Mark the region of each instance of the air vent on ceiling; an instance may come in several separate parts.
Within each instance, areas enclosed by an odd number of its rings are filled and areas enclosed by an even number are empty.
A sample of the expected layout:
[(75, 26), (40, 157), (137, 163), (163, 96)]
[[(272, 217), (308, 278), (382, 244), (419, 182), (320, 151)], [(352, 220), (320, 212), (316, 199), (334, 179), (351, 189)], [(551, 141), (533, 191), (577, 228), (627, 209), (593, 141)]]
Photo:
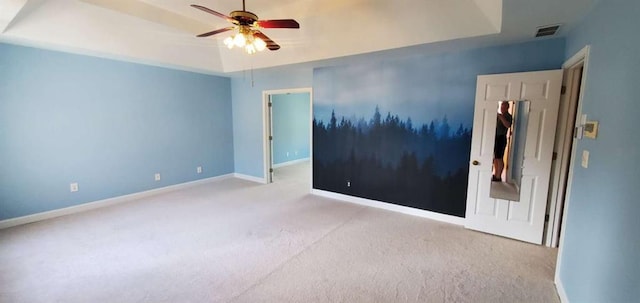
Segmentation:
[(536, 32), (535, 37), (539, 37), (550, 36), (555, 35), (559, 29), (561, 25), (562, 24), (558, 24), (554, 25), (548, 25), (540, 27), (538, 27)]

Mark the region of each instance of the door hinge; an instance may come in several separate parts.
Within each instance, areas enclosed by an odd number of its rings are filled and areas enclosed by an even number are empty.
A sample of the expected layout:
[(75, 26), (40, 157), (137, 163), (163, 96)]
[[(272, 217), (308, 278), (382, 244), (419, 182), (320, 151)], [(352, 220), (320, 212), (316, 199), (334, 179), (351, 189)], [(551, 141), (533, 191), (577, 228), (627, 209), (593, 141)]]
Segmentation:
[(545, 222), (549, 222), (549, 215), (547, 214), (545, 214)]
[(554, 152), (553, 151), (552, 160), (556, 160), (557, 158), (557, 154), (558, 153)]
[(268, 107), (272, 107), (272, 102), (268, 102)]
[(270, 168), (269, 171), (271, 173), (273, 173), (274, 169), (273, 171), (273, 168)]
[(566, 92), (566, 86), (563, 85), (561, 88), (561, 95), (564, 95)]
[(273, 140), (273, 136), (269, 136), (269, 140)]

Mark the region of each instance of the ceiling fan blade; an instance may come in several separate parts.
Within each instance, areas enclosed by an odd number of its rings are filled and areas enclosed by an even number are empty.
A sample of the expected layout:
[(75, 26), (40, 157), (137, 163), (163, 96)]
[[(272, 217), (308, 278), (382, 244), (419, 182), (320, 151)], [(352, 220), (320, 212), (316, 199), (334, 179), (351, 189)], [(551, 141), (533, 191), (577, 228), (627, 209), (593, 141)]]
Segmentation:
[(300, 28), (300, 26), (298, 22), (292, 19), (277, 19), (275, 20), (261, 20), (257, 21), (258, 25), (263, 28)]
[(254, 36), (259, 38), (263, 40), (267, 45), (267, 47), (269, 50), (274, 51), (280, 49), (280, 46), (268, 37), (263, 33), (259, 31), (255, 31), (254, 34)]
[(231, 30), (235, 28), (235, 26), (231, 26), (225, 28), (219, 29), (209, 32), (197, 35), (197, 37), (206, 37)]
[(226, 15), (210, 9), (206, 7), (194, 4), (190, 4), (192, 5), (190, 6), (201, 10), (219, 17), (225, 19), (230, 22), (234, 21), (233, 20), (232, 18)]

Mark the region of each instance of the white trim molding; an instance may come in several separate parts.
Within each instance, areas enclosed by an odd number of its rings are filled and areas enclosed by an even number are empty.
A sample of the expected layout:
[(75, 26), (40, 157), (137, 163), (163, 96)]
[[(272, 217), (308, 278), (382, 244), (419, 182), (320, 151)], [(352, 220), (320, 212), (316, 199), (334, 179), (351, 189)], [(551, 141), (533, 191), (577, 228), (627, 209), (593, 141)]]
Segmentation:
[(245, 180), (262, 184), (266, 184), (267, 183), (265, 179), (263, 178), (247, 175), (243, 174), (235, 173), (234, 172), (233, 177)]
[(236, 178), (249, 181), (258, 183), (263, 184), (267, 184), (267, 180), (266, 180), (263, 178), (256, 177), (243, 174), (240, 174), (237, 173), (233, 174), (233, 177)]
[(271, 126), (272, 126), (270, 107), (269, 109), (270, 96), (281, 94), (288, 94), (309, 93), (310, 110), (310, 143), (310, 157), (311, 157), (313, 141), (312, 133), (313, 129), (312, 123), (313, 119), (313, 87), (304, 87), (300, 88), (292, 88), (284, 89), (266, 90), (262, 91), (262, 107), (263, 129), (263, 168), (264, 180), (262, 183), (272, 183), (270, 169), (277, 167), (272, 164), (271, 145), (269, 138), (272, 132)]
[(356, 197), (332, 192), (316, 189), (312, 189), (311, 194), (340, 201), (362, 205), (377, 208), (388, 210), (396, 212), (415, 216), (434, 220), (457, 225), (464, 226), (464, 218), (413, 208), (379, 201)]
[[(562, 216), (560, 224), (560, 231), (558, 249), (554, 280), (556, 285), (557, 290), (562, 302), (569, 302), (568, 298), (564, 289), (560, 275), (560, 271), (562, 267), (563, 259), (565, 234), (567, 229), (567, 221), (569, 206), (571, 202), (570, 194), (571, 194), (573, 178), (573, 171), (578, 157), (576, 152), (577, 148), (577, 144), (575, 140), (573, 141), (568, 175), (565, 192), (564, 203), (562, 206)], [(579, 51), (563, 64), (563, 69), (569, 69), (579, 62), (583, 62), (583, 69), (581, 83), (581, 89), (579, 93), (576, 117), (577, 120), (582, 114), (583, 97), (586, 86), (586, 83), (588, 75), (589, 61), (590, 45), (587, 45)]]
[(306, 158), (305, 158), (289, 161), (277, 164), (274, 164), (273, 167), (274, 169), (277, 168), (293, 165), (305, 162), (307, 162), (311, 159), (308, 157)]
[(77, 213), (118, 204), (156, 195), (186, 188), (218, 181), (233, 177), (232, 173), (219, 176), (167, 186), (135, 193), (81, 204), (54, 210), (34, 214), (0, 221), (0, 229), (2, 229), (35, 222), (58, 217)]
[(569, 300), (567, 296), (566, 292), (562, 283), (558, 278), (556, 275), (555, 283), (557, 292), (561, 302), (564, 303), (569, 303)]
[[(550, 247), (558, 247), (559, 237), (561, 226), (562, 208), (565, 200), (569, 197), (565, 195), (568, 184), (568, 177), (571, 172), (569, 165), (572, 158), (572, 151), (575, 147), (574, 145), (573, 130), (577, 126), (576, 121), (571, 124), (570, 117), (579, 117), (579, 108), (581, 108), (581, 102), (587, 75), (588, 64), (587, 64), (590, 46), (586, 45), (569, 59), (563, 63), (562, 67), (563, 71), (563, 88), (567, 91), (561, 96), (558, 121), (556, 129), (556, 136), (554, 146), (554, 152), (558, 156), (551, 166), (551, 179), (549, 189), (547, 213), (549, 220), (545, 225), (544, 240), (544, 245)], [(576, 84), (576, 79), (580, 79), (580, 84)], [(580, 78), (575, 76), (580, 73)]]
[(578, 63), (585, 61), (585, 65), (589, 55), (590, 49), (590, 45), (586, 45), (569, 59), (565, 62), (563, 63), (562, 68), (565, 69), (570, 68), (577, 64)]

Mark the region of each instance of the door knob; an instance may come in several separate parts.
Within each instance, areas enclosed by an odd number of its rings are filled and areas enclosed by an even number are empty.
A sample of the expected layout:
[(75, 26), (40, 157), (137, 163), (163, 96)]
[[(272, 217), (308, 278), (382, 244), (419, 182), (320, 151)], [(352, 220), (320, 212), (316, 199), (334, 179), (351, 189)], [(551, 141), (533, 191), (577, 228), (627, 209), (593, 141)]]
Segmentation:
[(480, 164), (480, 162), (476, 160), (475, 160), (471, 163), (476, 166)]

